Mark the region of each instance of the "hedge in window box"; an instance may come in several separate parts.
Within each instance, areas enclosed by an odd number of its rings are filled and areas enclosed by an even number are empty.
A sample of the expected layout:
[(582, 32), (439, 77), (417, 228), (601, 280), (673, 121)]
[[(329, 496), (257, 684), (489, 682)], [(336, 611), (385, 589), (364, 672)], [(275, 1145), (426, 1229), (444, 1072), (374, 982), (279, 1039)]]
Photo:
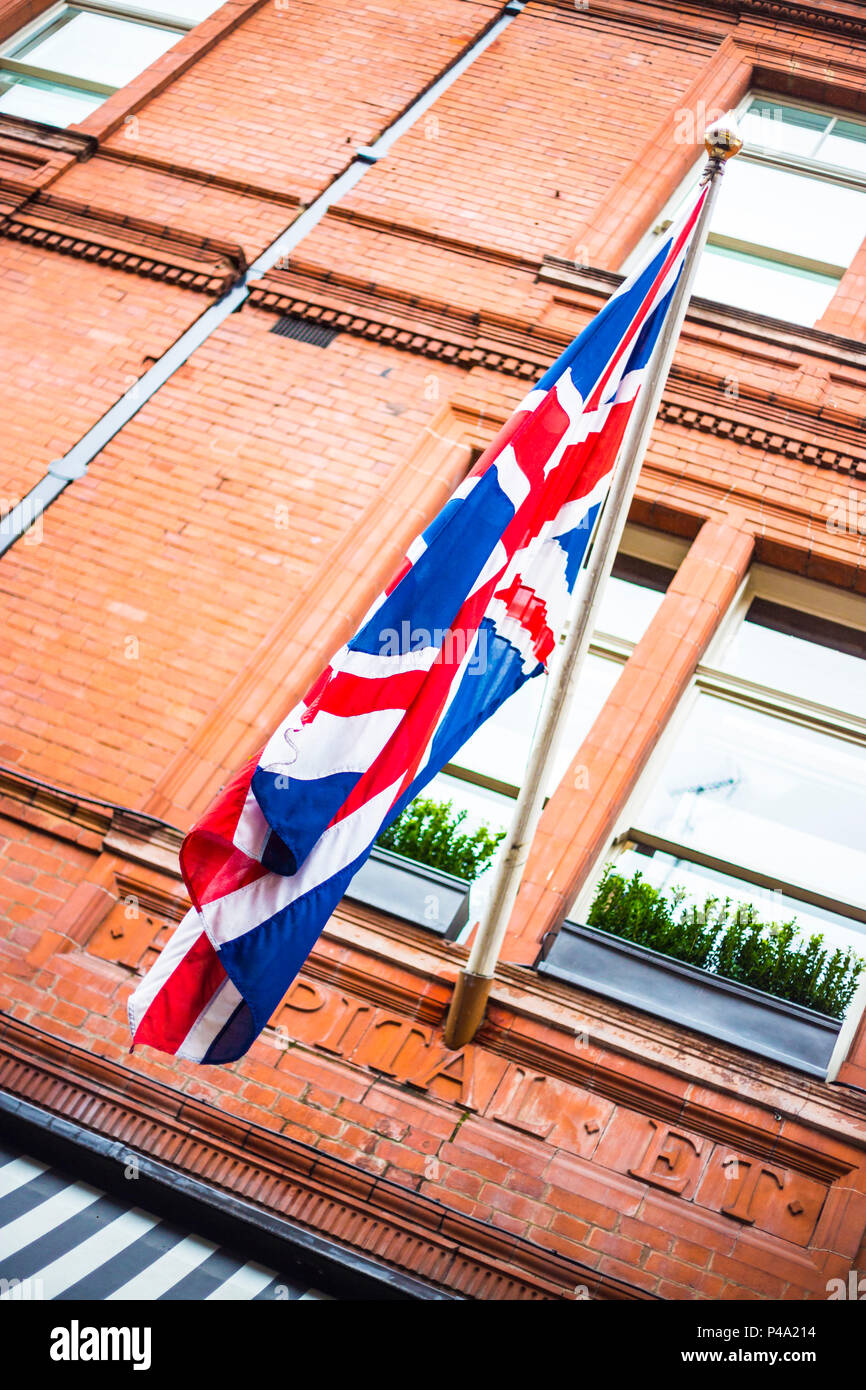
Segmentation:
[(837, 1019), (843, 1017), (865, 963), (851, 950), (825, 948), (820, 933), (805, 939), (798, 935), (796, 919), (783, 923), (762, 923), (753, 905), (735, 906), (730, 899), (708, 898), (702, 906), (683, 906), (685, 892), (675, 889), (669, 898), (646, 881), (639, 870), (628, 880), (607, 865), (587, 917), (587, 925), (707, 971)]
[(447, 939), (455, 939), (468, 921), (470, 883), (489, 866), (503, 832), (492, 832), (484, 825), (471, 834), (461, 828), (467, 812), (454, 812), (451, 802), (441, 803), (419, 797), (379, 837), (371, 853), (346, 890), (347, 898), (430, 930)]
[(375, 844), (392, 852), (463, 879), (470, 883), (488, 868), (498, 845), (504, 837), (505, 831), (493, 832), (483, 825), (471, 833), (459, 830), (467, 814), (465, 809), (455, 812), (452, 802), (436, 802), (431, 799), (416, 798), (378, 838)]

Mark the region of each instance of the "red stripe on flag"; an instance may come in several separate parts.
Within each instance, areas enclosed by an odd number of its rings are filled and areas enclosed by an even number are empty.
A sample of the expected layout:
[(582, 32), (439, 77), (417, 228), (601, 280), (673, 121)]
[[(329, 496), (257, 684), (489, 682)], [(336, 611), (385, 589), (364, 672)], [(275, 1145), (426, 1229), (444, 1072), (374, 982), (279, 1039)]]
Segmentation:
[(659, 270), (639, 309), (588, 400), (589, 408), (595, 408), (601, 403), (605, 386), (622, 356), (630, 347), (637, 334), (647, 320), (654, 297), (677, 259), (683, 247), (690, 236), (708, 190), (704, 189)]
[(249, 790), (252, 777), (261, 756), (259, 751), (220, 792), (199, 821), (186, 836), (180, 849), (180, 867), (191, 901), (197, 909), (263, 876), (266, 872), (261, 863), (235, 846), (234, 837)]
[(405, 709), (414, 698), (427, 673), (423, 669), (371, 677), (366, 677), (347, 672), (337, 672), (326, 689), (320, 694), (317, 709), (330, 714), (346, 717), (388, 709)]
[(156, 994), (135, 1031), (134, 1044), (148, 1044), (173, 1055), (178, 1051), (194, 1024), (227, 977), (216, 952), (203, 932)]

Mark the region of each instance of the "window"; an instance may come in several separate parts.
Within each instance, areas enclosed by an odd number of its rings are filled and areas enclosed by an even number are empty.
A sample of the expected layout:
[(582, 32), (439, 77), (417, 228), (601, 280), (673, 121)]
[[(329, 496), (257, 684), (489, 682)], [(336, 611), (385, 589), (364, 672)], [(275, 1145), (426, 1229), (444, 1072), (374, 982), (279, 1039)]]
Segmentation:
[(759, 566), (732, 634), (717, 643), (716, 665), (699, 667), (692, 698), (628, 812), (628, 828), (621, 838), (617, 869), (629, 876), (637, 868), (656, 888), (685, 888), (689, 901), (701, 904), (709, 895), (755, 905), (764, 920), (786, 921), (795, 916), (804, 935), (821, 932), (830, 945), (866, 949), (866, 843), (862, 832), (866, 806), (866, 601), (766, 574)]
[(166, 10), (144, 4), (142, 0), (118, 0), (117, 5), (104, 0), (88, 0), (84, 3), (55, 5), (0, 47), (0, 111), (63, 127), (83, 121), (106, 97), (130, 81), (177, 42), (180, 37), (219, 6), (211, 0), (166, 0)]
[[(694, 293), (732, 306), (811, 326), (823, 315), (866, 235), (866, 123), (769, 96), (751, 95), (740, 110), (744, 149), (726, 167), (706, 246), (698, 268)], [(667, 227), (695, 181), (694, 171), (662, 216), (654, 235)]]
[[(686, 543), (627, 526), (621, 554), (617, 558), (601, 605), (598, 625), (574, 693), (557, 758), (551, 770), (547, 795), (551, 795), (612, 691), (624, 665), (660, 605), (666, 589), (687, 548)], [(464, 745), (457, 759), (432, 780), (423, 794), (437, 800), (451, 800), (456, 808), (467, 811), (467, 829), (485, 823), (497, 830), (508, 826), (525, 769), (544, 691), (544, 678), (539, 676), (525, 683)], [(491, 875), (487, 873), (478, 882), (479, 897), (473, 908), (479, 907)]]

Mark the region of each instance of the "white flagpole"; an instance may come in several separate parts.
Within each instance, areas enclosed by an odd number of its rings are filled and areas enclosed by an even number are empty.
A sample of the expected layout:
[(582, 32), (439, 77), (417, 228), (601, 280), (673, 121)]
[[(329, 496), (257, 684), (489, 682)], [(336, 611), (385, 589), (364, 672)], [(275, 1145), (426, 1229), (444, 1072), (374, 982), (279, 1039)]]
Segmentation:
[(458, 977), (445, 1025), (445, 1043), (454, 1050), (471, 1041), (483, 1020), (494, 974), (531, 845), (544, 804), (546, 783), (569, 703), (569, 693), (574, 686), (593, 632), (599, 605), (619, 544), (688, 304), (698, 262), (706, 237), (726, 160), (743, 146), (734, 121), (729, 117), (710, 126), (704, 140), (710, 157), (701, 180), (710, 184), (686, 255), (674, 298), (647, 368), (647, 377), (626, 428), (608, 496), (595, 531), (589, 565), (581, 582), (576, 583), (573, 605), (547, 686), (525, 775), (487, 905), (466, 966)]

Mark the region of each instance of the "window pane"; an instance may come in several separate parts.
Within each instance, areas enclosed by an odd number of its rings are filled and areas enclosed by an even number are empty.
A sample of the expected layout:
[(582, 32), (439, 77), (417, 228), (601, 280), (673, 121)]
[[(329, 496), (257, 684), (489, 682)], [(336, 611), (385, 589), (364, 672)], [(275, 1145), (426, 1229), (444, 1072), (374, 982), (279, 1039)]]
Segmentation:
[(755, 600), (723, 659), (723, 669), (744, 679), (861, 716), (866, 715), (866, 633), (823, 619), (811, 617), (763, 600)]
[(866, 748), (703, 694), (692, 711), (638, 823), (639, 828), (743, 866), (845, 901), (866, 906), (866, 844), (862, 831), (866, 809)]
[(866, 236), (866, 193), (790, 172), (770, 168), (745, 160), (733, 160), (727, 166), (712, 223), (712, 231), (742, 241), (841, 266), (847, 266)]
[(444, 802), (451, 801), (456, 810), (466, 809), (467, 815), (462, 828), (470, 833), (484, 824), (494, 831), (506, 828), (510, 822), (515, 804), (513, 799), (449, 774), (439, 773), (421, 793), (422, 797)]
[(848, 121), (838, 121), (830, 134), (821, 145), (819, 158), (824, 162), (843, 167), (866, 172), (866, 125)]
[(118, 0), (123, 9), (134, 13), (138, 12), (169, 17), (196, 24), (216, 11), (224, 0)]
[(62, 127), (81, 122), (105, 100), (102, 96), (85, 92), (38, 80), (0, 73), (0, 111), (47, 124)]
[[(454, 759), (454, 764), (499, 781), (519, 787), (522, 781), (544, 691), (544, 678), (539, 676), (530, 680), (505, 703), (497, 713), (477, 730)], [(559, 753), (553, 764), (547, 794), (552, 794), (608, 697), (622, 669), (619, 663), (590, 654), (586, 660), (567, 715)]]
[(837, 279), (800, 270), (756, 257), (710, 245), (705, 246), (695, 278), (695, 295), (784, 320), (811, 326), (823, 315), (840, 284)]
[(521, 781), (544, 690), (544, 677), (540, 675), (528, 681), (502, 705), (500, 709), (475, 732), (455, 757), (454, 762), (460, 766), (504, 783), (519, 786)]
[(650, 853), (630, 849), (617, 859), (616, 869), (628, 879), (638, 869), (646, 881), (668, 895), (676, 888), (685, 890), (684, 906), (703, 906), (709, 896), (731, 900), (734, 907), (753, 905), (761, 921), (783, 923), (795, 918), (803, 938), (816, 934), (822, 934), (831, 949), (852, 947), (859, 955), (866, 949), (866, 924), (808, 904), (784, 894), (746, 883), (742, 880), (658, 851)]
[(674, 572), (660, 566), (620, 554), (616, 559), (610, 579), (602, 597), (596, 631), (635, 642), (640, 640), (661, 603)]
[(752, 145), (806, 157), (813, 154), (823, 132), (829, 124), (831, 118), (826, 115), (783, 105), (770, 99), (754, 99), (740, 124), (746, 149)]
[(73, 11), (69, 21), (34, 38), (14, 51), (14, 58), (71, 77), (119, 87), (124, 85), (177, 42), (179, 35), (177, 31), (96, 14)]
[(586, 658), (580, 677), (577, 690), (573, 695), (561, 741), (547, 789), (547, 795), (551, 795), (565, 775), (569, 766), (606, 702), (624, 669), (620, 663), (590, 654)]

